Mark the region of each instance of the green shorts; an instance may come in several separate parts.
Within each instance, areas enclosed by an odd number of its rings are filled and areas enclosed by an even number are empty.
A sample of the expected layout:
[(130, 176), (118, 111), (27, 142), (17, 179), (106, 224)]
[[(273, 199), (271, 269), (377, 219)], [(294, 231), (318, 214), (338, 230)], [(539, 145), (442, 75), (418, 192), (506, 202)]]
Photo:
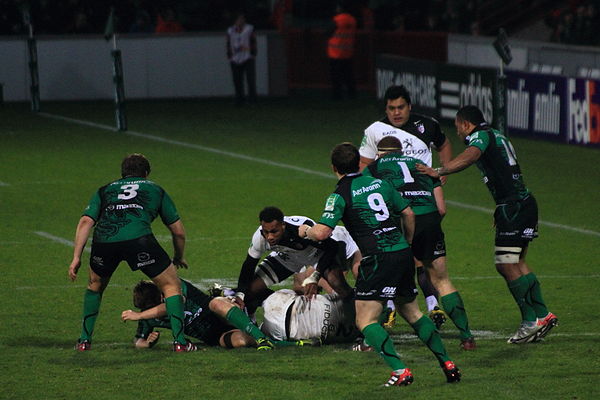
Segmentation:
[(415, 271), (413, 255), (409, 247), (399, 251), (374, 254), (363, 257), (359, 269), (359, 274), (356, 281), (356, 300), (378, 300), (383, 301), (393, 299), (397, 297), (403, 298), (405, 302), (410, 302), (416, 297), (417, 293), (415, 282)]
[(495, 245), (499, 247), (527, 247), (529, 242), (538, 236), (538, 210), (537, 203), (532, 194), (520, 201), (510, 202), (497, 205), (494, 215), (494, 219), (496, 228)]

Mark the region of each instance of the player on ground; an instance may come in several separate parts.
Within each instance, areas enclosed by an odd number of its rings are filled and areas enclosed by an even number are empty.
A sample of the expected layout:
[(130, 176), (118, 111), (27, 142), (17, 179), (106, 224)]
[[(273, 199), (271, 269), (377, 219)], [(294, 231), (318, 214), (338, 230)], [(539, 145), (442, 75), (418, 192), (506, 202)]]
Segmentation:
[[(236, 304), (236, 297), (211, 297), (187, 281), (182, 279), (182, 292), (185, 299), (184, 310), (184, 332), (187, 336), (202, 340), (206, 344), (213, 346), (218, 345), (225, 348), (232, 348), (254, 346), (259, 350), (269, 350), (273, 348), (272, 343)], [(172, 328), (167, 316), (166, 307), (161, 292), (154, 283), (146, 281), (140, 281), (133, 290), (133, 304), (142, 311), (124, 310), (121, 316), (123, 321), (139, 321), (134, 345), (139, 348), (153, 347), (158, 342), (159, 334), (154, 328)]]
[[(357, 262), (360, 258), (360, 253), (356, 244), (343, 228), (335, 230), (331, 238), (326, 238), (319, 243), (300, 238), (298, 234), (298, 227), (303, 224), (314, 225), (313, 221), (306, 217), (300, 216), (285, 217), (280, 209), (273, 207), (267, 207), (259, 213), (260, 225), (253, 235), (246, 259), (243, 264), (238, 281), (238, 292), (243, 293), (248, 312), (252, 315), (256, 308), (273, 292), (269, 287), (284, 280), (305, 267), (312, 266), (316, 268), (312, 275), (304, 280), (303, 284), (306, 296), (314, 296), (317, 292), (317, 284), (321, 275), (342, 298), (347, 298), (352, 295), (352, 289), (347, 283), (343, 274), (345, 259), (351, 259)], [(266, 251), (270, 253), (259, 264), (260, 259)]]
[(441, 217), (438, 211), (433, 194), (434, 181), (431, 177), (418, 173), (415, 165), (420, 162), (415, 158), (403, 155), (402, 146), (399, 140), (393, 136), (386, 136), (378, 143), (378, 158), (363, 170), (363, 175), (388, 180), (404, 198), (408, 200), (411, 208), (415, 214), (415, 232), (412, 244), (412, 249), (415, 259), (419, 261), (425, 266), (429, 279), (439, 294), (444, 309), (460, 332), (461, 347), (466, 350), (474, 350), (476, 345), (472, 334), (469, 328), (468, 319), (461, 296), (450, 280), (446, 265), (446, 250), (443, 232), (441, 226)]
[[(385, 118), (372, 124), (365, 130), (363, 139), (360, 147), (361, 163), (361, 171), (377, 157), (377, 145), (382, 138), (389, 136), (393, 136), (399, 139), (403, 146), (404, 155), (419, 159), (426, 165), (432, 166), (432, 148), (438, 152), (440, 164), (443, 165), (451, 159), (452, 155), (451, 143), (444, 134), (438, 122), (433, 118), (412, 112), (410, 94), (404, 86), (390, 86), (384, 94)], [(428, 280), (422, 263), (416, 262), (418, 282), (425, 297), (430, 316), (439, 329), (445, 321), (445, 315), (439, 308), (437, 300), (438, 294)], [(438, 210), (443, 219), (446, 209), (442, 188), (439, 183), (434, 186), (434, 194)], [(444, 177), (441, 183), (445, 183)]]
[(275, 340), (299, 340), (319, 338), (322, 344), (351, 342), (356, 339), (359, 333), (355, 325), (355, 315), (354, 306), (351, 301), (344, 301), (336, 294), (316, 295), (312, 300), (289, 289), (282, 289), (275, 292), (266, 299), (262, 305), (264, 311), (263, 322), (260, 327), (263, 332)]
[[(122, 178), (99, 188), (93, 196), (79, 221), (76, 231), (73, 258), (68, 271), (69, 278), (74, 281), (81, 266), (81, 256), (91, 230), (95, 226), (91, 252), (88, 285), (84, 297), (82, 324), (82, 331), (75, 348), (79, 351), (90, 351), (93, 330), (100, 307), (102, 295), (119, 263), (126, 260), (132, 270), (141, 270), (158, 286), (165, 297), (165, 307), (171, 323), (174, 341), (173, 350), (177, 352), (195, 351), (197, 347), (186, 341), (183, 332), (183, 302), (180, 283), (175, 266), (187, 268), (187, 264), (184, 258), (185, 230), (173, 202), (166, 192), (157, 184), (147, 179), (150, 172), (150, 163), (142, 154), (131, 154), (124, 159), (121, 166)], [(173, 239), (174, 256), (172, 261), (156, 240), (151, 229), (151, 223), (158, 215), (170, 231)]]
[(469, 105), (461, 108), (456, 114), (455, 123), (457, 134), (467, 145), (466, 150), (440, 168), (434, 169), (422, 164), (416, 166), (420, 171), (434, 178), (458, 172), (474, 164), (480, 169), (483, 179), (496, 203), (494, 217), (495, 231), (495, 262), (497, 271), (502, 275), (521, 312), (522, 322), (516, 333), (508, 339), (509, 343), (519, 344), (538, 341), (545, 337), (552, 328), (558, 324), (558, 319), (553, 313), (549, 312), (543, 300), (539, 281), (527, 264), (525, 260), (529, 242), (537, 237), (538, 211), (536, 200), (524, 184), (522, 175), (512, 143), (500, 132), (487, 124), (482, 113), (477, 107)]
[[(385, 386), (408, 385), (414, 380), (411, 372), (401, 360), (387, 332), (378, 322), (385, 301), (395, 299), (398, 312), (413, 328), (419, 337), (435, 355), (446, 376), (448, 382), (458, 382), (461, 374), (449, 357), (433, 322), (422, 314), (415, 299), (417, 291), (414, 280), (414, 261), (410, 246), (414, 231), (414, 215), (406, 200), (387, 182), (359, 174), (359, 150), (349, 142), (336, 145), (331, 154), (333, 170), (339, 180), (334, 193), (327, 199), (324, 211), (318, 223), (313, 226), (304, 225), (299, 228), (299, 234), (307, 239), (320, 240), (329, 236), (337, 224), (341, 220), (357, 243), (363, 255), (355, 290), (356, 323), (369, 345), (373, 346), (393, 371)], [(403, 235), (400, 218), (404, 227)]]

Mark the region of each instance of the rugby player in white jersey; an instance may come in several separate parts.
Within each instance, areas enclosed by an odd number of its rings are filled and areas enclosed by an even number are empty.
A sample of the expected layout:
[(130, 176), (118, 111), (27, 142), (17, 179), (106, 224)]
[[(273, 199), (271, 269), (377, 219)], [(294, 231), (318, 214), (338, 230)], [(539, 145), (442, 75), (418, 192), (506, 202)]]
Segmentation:
[[(298, 236), (298, 227), (303, 224), (314, 225), (314, 221), (307, 217), (301, 216), (284, 217), (283, 212), (275, 207), (267, 207), (259, 213), (260, 225), (253, 235), (252, 241), (238, 279), (238, 295), (242, 293), (248, 313), (252, 315), (258, 306), (273, 292), (269, 287), (286, 279), (306, 267), (312, 266), (316, 270), (303, 281), (304, 293), (309, 299), (317, 295), (319, 278), (323, 277), (336, 293), (343, 299), (352, 296), (353, 290), (345, 280), (344, 273), (348, 259), (352, 264), (360, 262), (360, 252), (356, 244), (344, 227), (337, 227), (330, 238), (317, 243)], [(259, 264), (260, 258), (268, 254)]]
[(355, 324), (355, 313), (353, 301), (343, 301), (339, 295), (335, 294), (317, 295), (310, 299), (290, 289), (281, 289), (270, 295), (263, 303), (264, 316), (260, 329), (268, 336), (276, 340), (283, 340), (290, 341), (297, 340), (318, 339), (322, 344), (352, 342), (358, 337), (359, 332)]

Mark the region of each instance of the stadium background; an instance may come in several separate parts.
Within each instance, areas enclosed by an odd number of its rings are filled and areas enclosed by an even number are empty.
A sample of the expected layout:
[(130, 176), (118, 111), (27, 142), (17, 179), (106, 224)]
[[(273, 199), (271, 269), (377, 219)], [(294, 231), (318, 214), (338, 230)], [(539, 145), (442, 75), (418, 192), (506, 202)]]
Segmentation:
[[(152, 177), (173, 196), (187, 229), (189, 270), (181, 271), (182, 276), (205, 288), (213, 281), (234, 282), (256, 224), (258, 211), (266, 205), (278, 205), (286, 212), (317, 217), (335, 181), (329, 170), (328, 155), (333, 144), (348, 140), (359, 143), (363, 128), (382, 114), (374, 92), (365, 89), (356, 100), (330, 102), (327, 89), (291, 87), (288, 97), (262, 98), (258, 104), (237, 109), (228, 98), (139, 101), (127, 102), (129, 131), (114, 132), (113, 104), (109, 101), (42, 102), (43, 114), (31, 113), (27, 102), (6, 102), (0, 106), (0, 272), (1, 325), (0, 332), (1, 399), (139, 398), (146, 393), (156, 398), (227, 397), (235, 398), (350, 399), (365, 397), (458, 398), (597, 398), (600, 323), (596, 319), (600, 225), (598, 214), (600, 173), (597, 149), (514, 136), (513, 140), (527, 183), (540, 201), (540, 238), (533, 243), (528, 258), (542, 282), (547, 303), (562, 321), (544, 343), (530, 346), (509, 346), (504, 342), (515, 326), (519, 314), (492, 265), (492, 202), (474, 167), (450, 178), (446, 190), (449, 207), (444, 226), (448, 241), (450, 273), (463, 294), (479, 344), (477, 352), (459, 352), (456, 330), (447, 325), (441, 331), (450, 352), (465, 374), (460, 385), (448, 385), (426, 349), (416, 341), (407, 325), (400, 322), (392, 331), (400, 352), (415, 373), (415, 384), (400, 391), (378, 388), (388, 373), (376, 355), (351, 353), (346, 346), (330, 346), (317, 349), (288, 349), (260, 355), (252, 349), (234, 351), (206, 348), (194, 354), (172, 354), (165, 340), (153, 351), (136, 351), (130, 342), (136, 326), (119, 322), (120, 311), (131, 306), (131, 286), (142, 277), (121, 266), (107, 291), (97, 326), (94, 351), (80, 354), (71, 350), (78, 331), (84, 276), (72, 285), (66, 275), (74, 227), (93, 190), (118, 176), (118, 165), (125, 154), (136, 151), (147, 154), (153, 166)], [(462, 148), (450, 124), (443, 125), (457, 152)], [(156, 223), (155, 232), (165, 246), (169, 246), (168, 231)]]

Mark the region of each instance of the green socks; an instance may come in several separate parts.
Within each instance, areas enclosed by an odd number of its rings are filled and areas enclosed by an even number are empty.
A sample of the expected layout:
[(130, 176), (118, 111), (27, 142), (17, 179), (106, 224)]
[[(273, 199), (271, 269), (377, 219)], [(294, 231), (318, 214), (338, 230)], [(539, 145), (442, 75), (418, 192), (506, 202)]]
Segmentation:
[(524, 276), (528, 280), (529, 286), (529, 292), (532, 306), (536, 314), (537, 318), (544, 318), (549, 312), (542, 297), (541, 289), (540, 284), (535, 274), (532, 272)]
[(184, 308), (183, 297), (180, 295), (175, 295), (169, 297), (165, 299), (166, 310), (170, 320), (171, 328), (173, 337), (175, 341), (181, 344), (186, 344), (187, 340), (185, 339), (184, 330)]
[(441, 297), (441, 303), (445, 311), (458, 329), (459, 330), (461, 339), (466, 339), (473, 336), (469, 329), (468, 319), (467, 316), (462, 299), (458, 291), (457, 291)]
[(252, 337), (256, 340), (266, 337), (262, 331), (258, 328), (240, 308), (233, 306), (227, 313), (226, 317), (227, 321), (237, 328), (246, 333)]
[(522, 321), (536, 321), (537, 316), (535, 311), (531, 303), (530, 288), (530, 284), (529, 280), (526, 276), (522, 276), (512, 281), (508, 282), (508, 287), (518, 306), (520, 310), (522, 317)]
[(102, 293), (96, 292), (86, 289), (84, 296), (83, 308), (82, 325), (82, 332), (80, 338), (81, 341), (86, 340), (91, 341), (92, 336), (96, 319), (98, 315), (102, 297)]
[(424, 316), (417, 320), (412, 326), (420, 340), (427, 345), (427, 346), (437, 359), (440, 364), (450, 360), (442, 341), (438, 331), (437, 331), (433, 322), (428, 317)]
[(362, 331), (363, 334), (368, 343), (381, 355), (386, 363), (390, 366), (392, 370), (400, 370), (406, 368), (405, 364), (401, 360), (394, 347), (393, 342), (386, 330), (376, 322), (365, 327)]

